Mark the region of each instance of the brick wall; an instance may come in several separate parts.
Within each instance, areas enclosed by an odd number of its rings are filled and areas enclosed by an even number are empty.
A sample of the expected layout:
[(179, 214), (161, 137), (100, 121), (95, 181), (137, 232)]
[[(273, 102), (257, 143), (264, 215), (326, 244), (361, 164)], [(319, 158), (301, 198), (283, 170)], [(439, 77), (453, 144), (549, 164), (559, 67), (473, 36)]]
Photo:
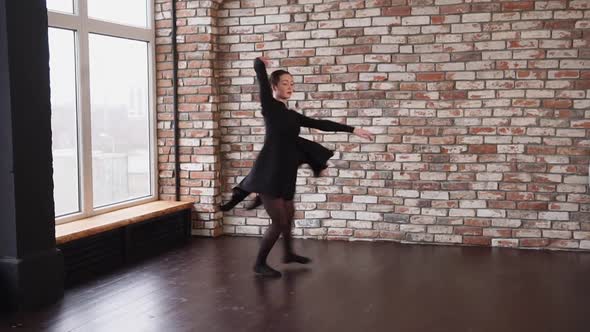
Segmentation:
[[(180, 138), (179, 143), (181, 191), (181, 200), (194, 201), (196, 213), (193, 213), (193, 235), (217, 236), (222, 234), (222, 216), (217, 207), (221, 194), (220, 182), (219, 127), (218, 96), (214, 72), (216, 57), (215, 46), (217, 38), (215, 24), (217, 14), (218, 2), (212, 1), (176, 1), (177, 12), (178, 100)], [(156, 36), (157, 130), (159, 182), (160, 199), (175, 200), (175, 165), (173, 116), (173, 88), (172, 84), (173, 72), (171, 28), (171, 0), (155, 0)]]
[[(330, 239), (356, 239), (496, 246), (590, 249), (590, 198), (588, 187), (590, 140), (590, 1), (533, 1), (389, 0), (346, 1), (297, 0), (245, 0), (241, 1), (178, 1), (179, 35), (182, 135), (183, 198), (196, 200), (199, 216), (194, 225), (198, 234), (262, 234), (269, 221), (263, 210), (249, 211), (240, 208), (223, 215), (214, 206), (247, 173), (262, 145), (264, 129), (252, 66), (255, 57), (265, 54), (272, 59), (273, 67), (290, 70), (297, 84), (293, 103), (308, 116), (331, 119), (366, 128), (377, 134), (376, 141), (368, 143), (348, 134), (303, 130), (303, 135), (338, 151), (324, 177), (313, 178), (309, 169), (301, 168), (296, 198), (296, 235)], [(170, 194), (173, 164), (170, 155), (170, 1), (158, 1), (158, 58), (160, 170), (162, 196)]]

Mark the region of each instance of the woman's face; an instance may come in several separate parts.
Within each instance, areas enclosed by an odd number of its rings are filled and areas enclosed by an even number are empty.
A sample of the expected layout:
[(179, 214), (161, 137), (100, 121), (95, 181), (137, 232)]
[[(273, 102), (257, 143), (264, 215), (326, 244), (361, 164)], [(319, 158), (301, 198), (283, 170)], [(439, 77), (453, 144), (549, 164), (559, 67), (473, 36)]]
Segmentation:
[(273, 86), (273, 91), (276, 99), (288, 100), (291, 97), (294, 90), (294, 86), (293, 77), (289, 74), (284, 74), (280, 76), (280, 79), (277, 85)]

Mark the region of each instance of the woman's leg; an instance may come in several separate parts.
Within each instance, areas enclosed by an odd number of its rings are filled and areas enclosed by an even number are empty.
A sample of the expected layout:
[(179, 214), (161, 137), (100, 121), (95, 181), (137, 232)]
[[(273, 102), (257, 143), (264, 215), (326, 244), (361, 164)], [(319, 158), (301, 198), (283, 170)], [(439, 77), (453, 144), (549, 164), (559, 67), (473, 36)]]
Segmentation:
[(256, 273), (264, 276), (273, 277), (280, 277), (281, 273), (268, 266), (266, 261), (269, 254), (281, 233), (288, 223), (287, 212), (286, 214), (284, 199), (272, 197), (267, 195), (261, 195), (263, 204), (267, 212), (271, 219), (271, 224), (267, 229), (263, 237), (259, 250), (254, 268)]
[(283, 262), (285, 263), (298, 262), (296, 263), (306, 264), (311, 262), (311, 259), (303, 256), (296, 255), (293, 250), (292, 245), (292, 227), (295, 211), (293, 199), (288, 201), (285, 201), (285, 208), (287, 215), (287, 224), (282, 233), (284, 241), (284, 255)]
[(290, 201), (285, 201), (285, 209), (287, 217), (287, 221), (286, 225), (282, 230), (284, 249), (284, 256), (286, 257), (293, 253), (292, 244), (292, 226), (294, 215), (295, 210), (294, 209), (294, 204), (293, 200), (288, 200)]

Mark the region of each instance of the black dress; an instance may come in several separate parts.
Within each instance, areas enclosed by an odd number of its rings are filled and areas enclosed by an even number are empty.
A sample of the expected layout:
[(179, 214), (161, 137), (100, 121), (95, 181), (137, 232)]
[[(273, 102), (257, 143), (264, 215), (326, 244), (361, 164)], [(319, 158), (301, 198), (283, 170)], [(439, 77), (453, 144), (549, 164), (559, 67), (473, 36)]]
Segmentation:
[(264, 144), (249, 175), (241, 181), (238, 187), (245, 191), (268, 195), (289, 200), (293, 199), (295, 191), (297, 172), (300, 161), (311, 157), (302, 155), (305, 151), (298, 147), (298, 139), (301, 127), (307, 127), (327, 131), (334, 131), (353, 132), (354, 127), (327, 120), (318, 120), (307, 117), (287, 108), (284, 103), (273, 98), (272, 91), (264, 63), (260, 59), (256, 59), (254, 66), (260, 88), (260, 98), (262, 106), (262, 114), (264, 118), (266, 131)]
[[(308, 164), (312, 170), (315, 177), (320, 177), (321, 171), (327, 168), (327, 161), (334, 155), (333, 151), (317, 143), (297, 136), (296, 143), (297, 152), (300, 158), (298, 162), (298, 166), (305, 164)], [(229, 211), (246, 198), (251, 193), (242, 189), (238, 186), (232, 188), (232, 196), (230, 201), (220, 206), (221, 211)], [(253, 202), (246, 207), (247, 210), (251, 210), (261, 205), (262, 203), (260, 196), (258, 194)]]

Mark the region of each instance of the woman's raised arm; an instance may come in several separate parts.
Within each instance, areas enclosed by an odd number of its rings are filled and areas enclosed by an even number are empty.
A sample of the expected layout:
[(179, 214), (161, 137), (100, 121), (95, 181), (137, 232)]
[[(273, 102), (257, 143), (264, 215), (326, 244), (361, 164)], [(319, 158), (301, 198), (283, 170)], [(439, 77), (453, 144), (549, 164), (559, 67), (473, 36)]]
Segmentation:
[(268, 63), (268, 59), (261, 57), (257, 57), (254, 62), (254, 67), (259, 85), (260, 101), (261, 99), (262, 110), (264, 116), (265, 110), (271, 103), (273, 99), (273, 95), (267, 72), (266, 67)]

